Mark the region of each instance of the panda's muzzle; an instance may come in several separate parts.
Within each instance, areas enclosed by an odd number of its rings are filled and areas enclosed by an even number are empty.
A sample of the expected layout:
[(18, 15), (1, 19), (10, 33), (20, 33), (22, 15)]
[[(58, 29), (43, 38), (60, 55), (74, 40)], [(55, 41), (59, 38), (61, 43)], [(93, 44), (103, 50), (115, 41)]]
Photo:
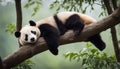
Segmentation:
[(30, 39), (32, 43), (33, 42), (35, 41), (35, 38), (32, 38)]

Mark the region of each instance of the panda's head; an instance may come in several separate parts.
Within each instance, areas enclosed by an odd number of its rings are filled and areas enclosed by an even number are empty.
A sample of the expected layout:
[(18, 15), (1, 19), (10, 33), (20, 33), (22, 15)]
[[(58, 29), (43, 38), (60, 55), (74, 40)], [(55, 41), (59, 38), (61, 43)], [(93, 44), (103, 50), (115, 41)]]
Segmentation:
[(41, 33), (40, 32), (38, 28), (37, 26), (36, 28), (36, 23), (33, 21), (29, 21), (29, 24), (31, 25), (27, 25), (23, 27), (20, 31), (16, 31), (15, 34), (15, 35), (19, 40), (20, 44), (23, 45), (30, 43), (35, 43), (38, 39), (39, 38)]

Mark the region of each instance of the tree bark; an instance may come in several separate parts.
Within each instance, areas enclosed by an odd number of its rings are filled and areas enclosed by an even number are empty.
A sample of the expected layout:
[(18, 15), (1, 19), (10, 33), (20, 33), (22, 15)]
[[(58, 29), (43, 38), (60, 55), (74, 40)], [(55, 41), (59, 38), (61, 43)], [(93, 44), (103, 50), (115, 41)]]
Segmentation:
[[(116, 57), (118, 62), (120, 62), (120, 54), (118, 42), (116, 31), (116, 30), (115, 26), (111, 28), (111, 32), (113, 44)], [(117, 7), (116, 0), (114, 0), (114, 3), (113, 0), (112, 0), (113, 8), (110, 3), (111, 0), (104, 0), (104, 3), (107, 9), (109, 15), (113, 12), (112, 8), (116, 9)]]
[(16, 26), (16, 30), (19, 31), (20, 31), (20, 30), (22, 27), (22, 13), (21, 4), (21, 0), (15, 0), (16, 10), (16, 18), (17, 16), (16, 23), (17, 21)]
[(0, 69), (3, 69), (3, 66), (1, 56), (0, 59)]
[[(85, 26), (85, 27), (81, 33), (78, 37), (74, 37), (74, 34), (72, 30), (70, 30), (64, 34), (64, 35), (60, 37), (59, 41), (60, 45), (71, 43), (83, 41), (87, 39), (89, 37), (97, 33), (99, 33), (106, 30), (107, 29), (112, 27), (116, 25), (120, 22), (120, 16), (119, 11), (120, 13), (120, 7), (110, 15), (107, 17), (101, 20), (96, 23), (93, 23), (89, 25)], [(46, 43), (42, 37), (34, 44), (28, 44), (24, 46), (23, 46), (15, 52), (9, 55), (3, 59), (3, 69), (8, 69), (15, 66), (20, 63), (29, 58), (39, 53), (43, 53), (42, 52), (47, 50), (48, 49), (46, 45)]]
[(115, 11), (118, 7), (117, 4), (117, 0), (112, 0), (112, 4)]

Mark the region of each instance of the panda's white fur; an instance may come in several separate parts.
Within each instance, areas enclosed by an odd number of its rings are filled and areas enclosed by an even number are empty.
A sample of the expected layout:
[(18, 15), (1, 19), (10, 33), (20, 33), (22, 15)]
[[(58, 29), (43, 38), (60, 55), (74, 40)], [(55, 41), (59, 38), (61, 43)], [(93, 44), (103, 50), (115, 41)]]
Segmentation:
[[(38, 39), (39, 38), (41, 33), (40, 33), (39, 29), (35, 26), (25, 25), (27, 26), (22, 27), (21, 31), (20, 29), (21, 34), (19, 38), (19, 41), (21, 45), (24, 45), (28, 43), (35, 43)], [(37, 33), (35, 34), (34, 34), (30, 31), (35, 31)], [(32, 38), (34, 38), (34, 41), (31, 41)], [(28, 38), (27, 39), (27, 40), (24, 39)], [(25, 36), (28, 35), (27, 37)]]
[(45, 24), (45, 23), (50, 25), (56, 28), (57, 30), (58, 28), (54, 19), (53, 16), (49, 16), (51, 17), (48, 17), (36, 22), (36, 26), (38, 27), (43, 24)]

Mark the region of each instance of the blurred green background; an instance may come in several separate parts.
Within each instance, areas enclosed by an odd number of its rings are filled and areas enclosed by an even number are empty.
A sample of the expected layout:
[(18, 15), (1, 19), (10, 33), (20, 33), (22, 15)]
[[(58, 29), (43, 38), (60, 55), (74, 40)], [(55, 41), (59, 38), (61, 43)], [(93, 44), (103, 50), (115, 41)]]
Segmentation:
[[(35, 63), (35, 67), (34, 65), (33, 69), (40, 69), (38, 68), (45, 69), (80, 69), (80, 67), (79, 62), (74, 61), (70, 62), (70, 61), (64, 58), (63, 54), (68, 52), (70, 51), (74, 52), (78, 52), (81, 49), (85, 47), (86, 43), (84, 42), (79, 42), (77, 43), (69, 44), (62, 46), (59, 47), (59, 55), (57, 56), (52, 55), (49, 51), (46, 51), (37, 55), (33, 56), (35, 57), (29, 58)], [(0, 2), (0, 56), (3, 58), (19, 49), (18, 42), (16, 38), (15, 39), (14, 34), (11, 34), (5, 31), (6, 28), (8, 24), (12, 23), (15, 24), (16, 20), (16, 13), (14, 1), (10, 1), (12, 2), (8, 2), (4, 3)], [(37, 21), (48, 16), (50, 16), (54, 14), (55, 13), (56, 13), (55, 9), (51, 10), (49, 8), (50, 3), (51, 5), (52, 0), (47, 0), (43, 1), (43, 5), (41, 6), (39, 11), (35, 16), (31, 16), (33, 11), (32, 12), (32, 7), (27, 9), (26, 10), (23, 6), (25, 5), (25, 1), (23, 0), (22, 1), (22, 5), (23, 21), (23, 25), (28, 24), (28, 21), (31, 20)], [(105, 42), (107, 46), (107, 48), (103, 51), (105, 52), (109, 54), (109, 55), (113, 55), (114, 53), (114, 52), (111, 39), (110, 31), (108, 30), (106, 31), (105, 31), (101, 33), (102, 37)], [(102, 19), (103, 18), (105, 17), (98, 17), (100, 12), (101, 12), (101, 10), (99, 6), (95, 6), (95, 10), (91, 12), (87, 11), (87, 13), (85, 14), (87, 14), (98, 20)], [(119, 29), (118, 27), (117, 31)], [(65, 10), (60, 10), (63, 11)], [(93, 47), (95, 48), (94, 45)], [(88, 10), (90, 10), (89, 8)], [(119, 33), (118, 34), (119, 36)]]

